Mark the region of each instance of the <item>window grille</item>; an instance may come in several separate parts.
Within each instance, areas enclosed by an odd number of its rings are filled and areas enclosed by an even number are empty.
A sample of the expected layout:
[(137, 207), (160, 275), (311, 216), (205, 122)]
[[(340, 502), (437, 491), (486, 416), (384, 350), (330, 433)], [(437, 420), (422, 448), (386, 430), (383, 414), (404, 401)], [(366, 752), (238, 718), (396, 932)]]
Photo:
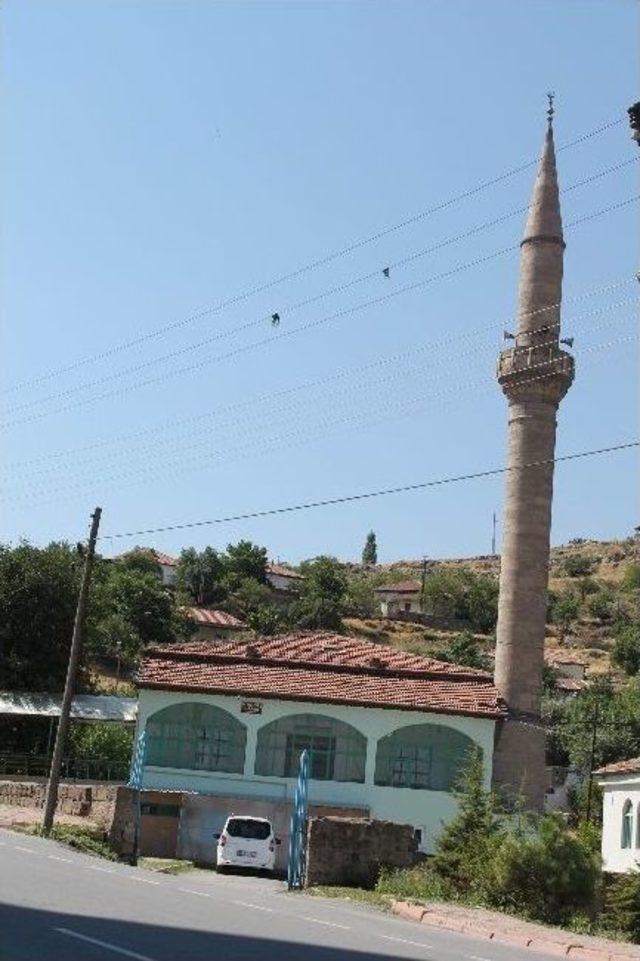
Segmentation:
[(258, 732), (255, 773), (264, 776), (296, 778), (298, 774), (300, 753), (306, 749), (309, 753), (309, 778), (317, 780), (364, 782), (366, 754), (366, 738), (352, 726), (324, 715), (305, 714), (285, 717), (266, 725)]
[(467, 736), (451, 728), (442, 725), (420, 724), (398, 729), (378, 742), (376, 758), (375, 785), (450, 792), (452, 790), (475, 743)]
[(150, 766), (236, 773), (243, 773), (246, 741), (246, 727), (225, 710), (217, 707), (196, 702), (184, 702), (166, 708), (152, 715), (147, 721), (146, 728), (148, 742), (146, 763)]
[(627, 799), (623, 805), (622, 814), (621, 837), (621, 848), (626, 849), (631, 848), (632, 844), (633, 826), (633, 812), (631, 800)]

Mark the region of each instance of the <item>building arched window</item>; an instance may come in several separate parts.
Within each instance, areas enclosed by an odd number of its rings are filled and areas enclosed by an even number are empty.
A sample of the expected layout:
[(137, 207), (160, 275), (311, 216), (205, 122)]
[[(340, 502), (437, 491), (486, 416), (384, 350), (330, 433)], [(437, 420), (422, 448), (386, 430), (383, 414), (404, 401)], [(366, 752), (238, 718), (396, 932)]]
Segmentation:
[(624, 803), (622, 810), (621, 837), (621, 847), (624, 849), (631, 848), (632, 844), (633, 830), (633, 808), (631, 800), (627, 799)]
[(375, 785), (451, 792), (475, 743), (471, 738), (447, 726), (432, 724), (419, 724), (401, 728), (379, 740), (377, 748), (375, 774)]
[(181, 702), (158, 711), (149, 717), (146, 724), (147, 744), (146, 764), (151, 766), (234, 773), (243, 773), (246, 739), (246, 727), (228, 712), (220, 708), (198, 702)]
[(310, 756), (309, 772), (312, 779), (348, 782), (364, 782), (366, 753), (366, 738), (355, 728), (348, 724), (327, 716), (316, 714), (299, 714), (281, 718), (262, 727), (258, 732), (255, 769), (255, 775), (294, 778), (298, 775), (300, 754), (306, 749)]

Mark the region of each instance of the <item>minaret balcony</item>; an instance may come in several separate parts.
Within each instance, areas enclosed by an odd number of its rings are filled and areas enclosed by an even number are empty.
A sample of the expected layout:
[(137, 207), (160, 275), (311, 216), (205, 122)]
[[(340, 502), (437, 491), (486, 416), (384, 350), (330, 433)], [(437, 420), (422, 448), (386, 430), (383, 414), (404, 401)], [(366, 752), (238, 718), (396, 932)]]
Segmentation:
[(575, 367), (574, 358), (555, 343), (537, 346), (517, 347), (502, 351), (498, 357), (497, 378), (504, 393), (511, 399), (530, 397), (536, 400), (557, 404), (564, 397), (574, 378)]

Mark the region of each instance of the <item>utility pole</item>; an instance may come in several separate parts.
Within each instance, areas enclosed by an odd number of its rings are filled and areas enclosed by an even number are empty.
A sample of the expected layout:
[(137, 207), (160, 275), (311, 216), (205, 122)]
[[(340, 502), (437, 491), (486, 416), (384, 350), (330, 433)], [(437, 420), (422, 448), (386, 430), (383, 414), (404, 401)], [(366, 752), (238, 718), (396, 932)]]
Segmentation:
[(426, 598), (425, 594), (426, 592), (427, 560), (427, 556), (423, 554), (422, 563), (421, 586), (421, 596), (420, 600), (421, 604), (421, 614), (425, 614)]
[(492, 517), (492, 545), (491, 552), (492, 556), (496, 556), (496, 538), (497, 520), (497, 516), (494, 510)]
[(595, 755), (598, 724), (599, 702), (596, 698), (594, 706), (594, 712), (592, 722), (592, 735), (589, 768), (589, 778), (587, 790), (586, 811), (586, 821), (590, 823), (592, 798), (593, 775), (595, 760)]
[(81, 647), (89, 587), (97, 537), (101, 514), (101, 507), (96, 507), (92, 516), (92, 520), (77, 604), (64, 692), (49, 776), (42, 827), (44, 835), (49, 835), (52, 826), (58, 797), (58, 791), (63, 754), (71, 713), (71, 705), (75, 687), (77, 669)]

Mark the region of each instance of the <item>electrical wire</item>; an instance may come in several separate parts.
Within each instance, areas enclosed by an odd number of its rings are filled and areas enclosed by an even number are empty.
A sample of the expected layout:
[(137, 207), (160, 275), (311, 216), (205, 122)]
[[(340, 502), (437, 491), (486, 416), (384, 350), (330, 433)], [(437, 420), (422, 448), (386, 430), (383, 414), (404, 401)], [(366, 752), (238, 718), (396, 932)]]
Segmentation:
[(498, 467), (409, 484), (400, 485), (390, 488), (306, 502), (274, 508), (248, 511), (243, 513), (210, 519), (180, 523), (111, 534), (100, 535), (99, 540), (114, 540), (123, 538), (205, 527), (220, 524), (280, 515), (376, 498), (490, 477), (529, 469), (533, 469), (639, 447), (640, 441), (636, 440), (597, 449), (588, 450), (527, 463), (516, 467)]
[[(3, 429), (24, 424), (128, 393), (132, 390), (157, 384), (166, 380), (254, 350), (266, 345), (324, 325), (373, 306), (377, 306), (405, 293), (420, 289), (433, 283), (456, 275), (463, 271), (486, 263), (502, 255), (519, 249), (520, 243), (505, 247), (473, 260), (459, 264), (455, 267), (415, 282), (383, 295), (340, 310), (327, 316), (306, 322), (288, 330), (209, 358), (204, 358), (196, 363), (170, 370), (151, 378), (91, 397), (69, 405), (0, 424)], [(6, 413), (19, 412), (50, 400), (62, 398), (112, 379), (112, 375), (9, 409)], [(635, 195), (583, 216), (565, 226), (565, 231), (622, 208), (640, 199), (640, 195)]]
[[(205, 317), (232, 307), (250, 298), (326, 265), (448, 208), (508, 179), (538, 164), (538, 157), (510, 169), (503, 173), (423, 210), (409, 217), (291, 271), (210, 306), (205, 307), (186, 317), (162, 326), (65, 366), (49, 371), (33, 379), (14, 386), (11, 390), (16, 390), (42, 383), (57, 376), (74, 371), (81, 367), (110, 357), (125, 350), (133, 348), (172, 331), (191, 324)], [(621, 117), (607, 122), (556, 148), (557, 153), (581, 144), (601, 134), (623, 122), (625, 118)]]
[[(323, 420), (311, 430), (308, 426), (301, 432), (300, 427), (282, 434), (263, 439), (261, 445), (254, 439), (247, 444), (225, 449), (209, 452), (203, 462), (201, 457), (185, 458), (184, 450), (173, 463), (179, 472), (212, 466), (212, 454), (226, 465), (230, 460), (229, 455), (241, 453), (253, 458), (257, 455), (299, 446), (321, 439), (334, 432), (334, 428), (346, 426), (350, 429), (368, 427), (396, 417), (415, 413), (424, 408), (424, 403), (452, 395), (454, 400), (460, 399), (463, 393), (478, 388), (494, 388), (493, 379), (483, 378), (474, 382), (467, 382), (462, 386), (454, 384), (442, 391), (434, 393), (430, 391), (417, 397), (393, 402), (385, 401), (373, 409), (376, 416), (373, 422), (371, 417), (372, 409), (368, 408), (363, 412), (337, 418)], [(133, 478), (145, 479), (175, 473), (166, 462), (160, 470), (156, 464), (140, 469), (121, 472), (106, 478), (103, 471), (98, 477), (78, 484), (65, 484), (60, 490), (63, 495), (75, 496), (75, 492), (94, 487), (96, 483)], [(582, 352), (581, 357), (633, 340), (631, 336), (591, 346)], [(550, 376), (546, 372), (523, 380), (523, 385), (546, 379)], [(39, 489), (49, 497), (56, 492), (49, 483), (46, 488)], [(531, 370), (548, 368), (550, 361), (545, 361), (540, 364), (531, 366)], [(11, 499), (29, 502), (34, 501), (34, 496)], [(198, 444), (191, 447), (200, 447), (206, 444)]]
[[(203, 418), (212, 419), (232, 409), (258, 403), (264, 408), (265, 401), (269, 402), (269, 419), (276, 415), (300, 412), (300, 404), (293, 407), (288, 403), (292, 393), (319, 387), (332, 387), (331, 401), (367, 390), (377, 390), (380, 386), (417, 373), (422, 373), (432, 365), (433, 345), (421, 345), (411, 349), (354, 369), (340, 370), (330, 375), (267, 395), (263, 395), (237, 405), (231, 405), (199, 417), (200, 422)], [(196, 430), (182, 432), (176, 437), (150, 441), (141, 445), (125, 447), (115, 452), (104, 451), (101, 458), (84, 449), (85, 461), (96, 467), (102, 462), (111, 466), (114, 462), (133, 455), (144, 456), (145, 452), (155, 455), (164, 454), (163, 448), (174, 447), (183, 439), (192, 436), (202, 437), (220, 430), (232, 430), (235, 436), (243, 425), (249, 424), (250, 429), (259, 430), (262, 425), (251, 417), (241, 417), (200, 427)], [(40, 462), (45, 461), (47, 466), (39, 470), (27, 470), (20, 473), (20, 467), (28, 467), (30, 461), (11, 465), (7, 469), (16, 481), (22, 483), (25, 478), (46, 475), (50, 476), (68, 469), (66, 464), (52, 464), (50, 458), (40, 458)], [(355, 373), (364, 373), (372, 369), (385, 369), (411, 356), (428, 354), (426, 361), (412, 367), (403, 367), (381, 377), (353, 383), (351, 379)], [(598, 317), (622, 306), (640, 303), (636, 297), (631, 297), (576, 316), (565, 322), (565, 326), (584, 318)], [(456, 362), (455, 369), (463, 369), (465, 365), (458, 363), (460, 358), (471, 358), (475, 363), (479, 352), (494, 351), (494, 344), (480, 346), (476, 345), (464, 351), (456, 350), (451, 356)], [(589, 332), (625, 321), (627, 317), (615, 317), (587, 326), (581, 326), (581, 332)], [(332, 385), (348, 377), (350, 382), (340, 390), (335, 390)], [(527, 332), (531, 334), (541, 331), (549, 333), (550, 325), (544, 325)], [(208, 441), (201, 441), (196, 445), (180, 446), (178, 450), (187, 450), (202, 446)], [(451, 372), (440, 373), (440, 378), (451, 379)], [(440, 369), (445, 358), (438, 356), (437, 363)], [(285, 404), (278, 407), (277, 400), (282, 400)], [(471, 334), (464, 339), (471, 340)]]

